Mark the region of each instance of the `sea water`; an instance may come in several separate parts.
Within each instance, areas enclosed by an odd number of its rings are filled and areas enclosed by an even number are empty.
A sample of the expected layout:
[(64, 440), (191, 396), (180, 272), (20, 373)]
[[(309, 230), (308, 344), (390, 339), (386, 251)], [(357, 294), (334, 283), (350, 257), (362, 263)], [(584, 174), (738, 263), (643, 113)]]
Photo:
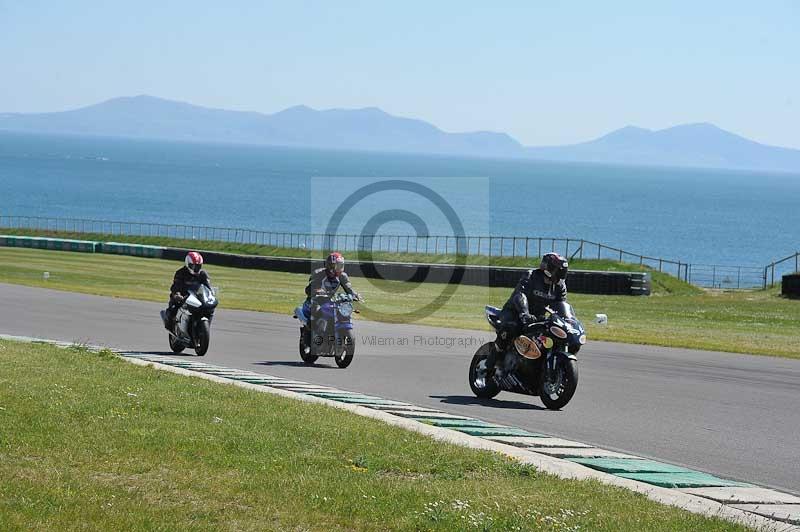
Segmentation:
[[(293, 232), (321, 231), (317, 213), (338, 202), (359, 184), (393, 179), (418, 181), (437, 191), (453, 209), (467, 234), (589, 239), (642, 254), (696, 263), (762, 265), (800, 250), (800, 175), (723, 170), (619, 166), (405, 154), (333, 151), (294, 148), (68, 136), (46, 136), (0, 132), (0, 214), (202, 225)], [(447, 220), (432, 203), (391, 191), (374, 195), (362, 206), (354, 206), (338, 227), (341, 232), (360, 233), (364, 228), (364, 212), (407, 210), (423, 219), (430, 234), (453, 234)], [(410, 231), (409, 225), (398, 222), (382, 225), (381, 231)]]

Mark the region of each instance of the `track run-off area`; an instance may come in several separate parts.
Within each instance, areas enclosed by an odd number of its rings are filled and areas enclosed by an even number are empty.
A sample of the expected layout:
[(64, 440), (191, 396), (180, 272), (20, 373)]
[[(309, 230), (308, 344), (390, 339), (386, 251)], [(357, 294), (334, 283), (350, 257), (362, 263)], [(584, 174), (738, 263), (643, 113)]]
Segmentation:
[[(800, 494), (800, 370), (799, 360), (590, 341), (579, 354), (580, 380), (576, 396), (562, 412), (544, 410), (538, 398), (504, 392), (492, 401), (474, 399), (466, 379), (469, 360), (479, 345), (492, 337), (488, 330), (474, 331), (356, 321), (357, 352), (350, 368), (337, 369), (332, 359), (321, 359), (318, 365), (308, 368), (298, 359), (298, 322), (287, 315), (228, 310), (221, 306), (215, 317), (209, 354), (202, 358), (184, 354), (184, 358), (359, 392), (427, 407), (663, 461), (726, 478)], [(0, 334), (38, 337), (157, 354), (168, 354), (167, 337), (159, 319), (160, 304), (0, 284)]]

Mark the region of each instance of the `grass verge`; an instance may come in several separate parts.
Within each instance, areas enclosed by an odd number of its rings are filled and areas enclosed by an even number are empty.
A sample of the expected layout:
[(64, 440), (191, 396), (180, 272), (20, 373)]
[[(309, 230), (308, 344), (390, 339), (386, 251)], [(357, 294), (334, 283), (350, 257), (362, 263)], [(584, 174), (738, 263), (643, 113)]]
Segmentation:
[(471, 530), (745, 530), (737, 525), (660, 505), (634, 493), (595, 482), (561, 480), (498, 455), (453, 446), (333, 408), (319, 406), (127, 364), (109, 353), (94, 354), (82, 349), (60, 349), (47, 345), (0, 341), (0, 530), (219, 530)]
[[(704, 291), (697, 294), (659, 294), (647, 297), (571, 294), (570, 299), (586, 326), (590, 340), (600, 340), (800, 358), (800, 302), (781, 298), (777, 288), (767, 291), (726, 292)], [(69, 291), (165, 302), (173, 273), (180, 262), (121, 256), (10, 248), (0, 248), (0, 282), (37, 286)], [(219, 286), (222, 309), (241, 309), (289, 314), (302, 299), (307, 275), (209, 266), (208, 270), (214, 283)], [(362, 306), (364, 318), (405, 324), (419, 314), (417, 310), (434, 301), (442, 292), (444, 285), (406, 283), (353, 278), (355, 286), (367, 299), (366, 307)], [(431, 314), (415, 320), (421, 324), (469, 329), (487, 329), (483, 309), (486, 304), (503, 305), (511, 289), (459, 285), (447, 302)], [(609, 315), (609, 324), (605, 326), (594, 325), (591, 318), (599, 312)], [(43, 271), (50, 271), (50, 280), (43, 280)]]
[[(321, 251), (313, 251), (287, 247), (208, 240), (184, 239), (151, 236), (115, 235), (111, 234), (0, 228), (0, 234), (32, 236), (98, 241), (110, 241), (223, 252), (252, 255), (307, 258), (316, 257), (320, 258), (325, 254)], [(536, 258), (475, 255), (457, 256), (450, 254), (418, 253), (412, 252), (379, 252), (371, 253), (361, 252), (360, 259), (365, 260), (443, 264), (454, 264), (457, 260), (469, 265), (487, 265), (511, 267), (530, 267), (538, 265)], [(653, 269), (646, 266), (607, 259), (576, 258), (570, 260), (570, 267), (577, 270), (616, 271), (645, 271), (651, 273), (652, 293), (695, 294), (700, 293), (700, 289), (673, 276)], [(353, 259), (359, 259), (359, 252), (354, 252), (347, 255)]]

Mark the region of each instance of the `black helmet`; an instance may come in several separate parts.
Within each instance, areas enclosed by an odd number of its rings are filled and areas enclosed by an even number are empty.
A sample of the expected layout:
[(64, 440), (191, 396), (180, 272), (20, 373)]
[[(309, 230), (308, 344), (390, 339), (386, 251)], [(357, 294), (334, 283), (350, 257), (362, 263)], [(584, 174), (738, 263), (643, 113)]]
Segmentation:
[(568, 267), (568, 261), (558, 253), (552, 252), (544, 255), (539, 267), (554, 284), (566, 278)]

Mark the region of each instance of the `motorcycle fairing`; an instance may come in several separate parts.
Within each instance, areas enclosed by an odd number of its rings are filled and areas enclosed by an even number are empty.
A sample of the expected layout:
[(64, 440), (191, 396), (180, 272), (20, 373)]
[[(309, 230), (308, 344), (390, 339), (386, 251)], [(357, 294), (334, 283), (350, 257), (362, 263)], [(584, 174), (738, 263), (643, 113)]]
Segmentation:
[(310, 319), (310, 308), (308, 308), (308, 303), (304, 303), (296, 308), (294, 312), (294, 316), (298, 319), (303, 326), (307, 326)]
[[(495, 380), (500, 389), (509, 392), (535, 396), (539, 394), (538, 390), (539, 374), (543, 365), (542, 361), (545, 357), (534, 360), (525, 359), (514, 350), (507, 350), (503, 359), (503, 365), (500, 372), (500, 376), (496, 375)], [(536, 383), (533, 388), (525, 385), (525, 381), (530, 381)]]

